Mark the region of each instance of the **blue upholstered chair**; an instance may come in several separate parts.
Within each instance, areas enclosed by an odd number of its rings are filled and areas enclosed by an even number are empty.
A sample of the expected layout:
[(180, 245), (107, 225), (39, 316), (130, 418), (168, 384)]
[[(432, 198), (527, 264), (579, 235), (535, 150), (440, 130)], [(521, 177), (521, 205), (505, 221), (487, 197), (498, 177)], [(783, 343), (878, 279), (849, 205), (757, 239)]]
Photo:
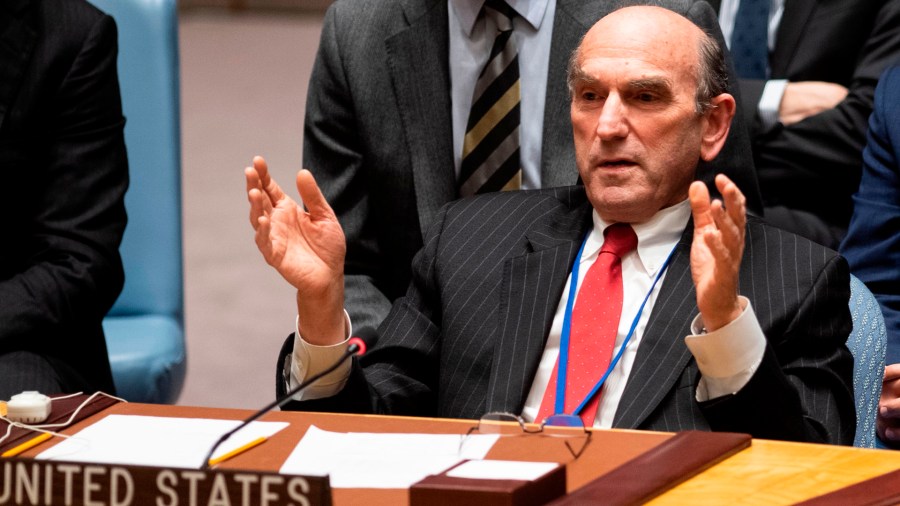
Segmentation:
[(885, 362), (886, 342), (886, 328), (880, 306), (872, 293), (859, 279), (851, 275), (851, 293), (850, 306), (853, 322), (853, 329), (847, 343), (854, 357), (853, 385), (856, 399), (857, 427), (854, 446), (871, 448), (876, 446), (875, 423), (880, 395)]
[(121, 248), (125, 269), (125, 285), (122, 293), (103, 323), (117, 392), (125, 399), (138, 402), (174, 403), (184, 383), (186, 364), (183, 319), (182, 246), (181, 233), (179, 78), (176, 0), (90, 0), (93, 4), (113, 17), (118, 25), (119, 45), (118, 67), (126, 126), (125, 135), (130, 171), (130, 187), (125, 198), (128, 222)]

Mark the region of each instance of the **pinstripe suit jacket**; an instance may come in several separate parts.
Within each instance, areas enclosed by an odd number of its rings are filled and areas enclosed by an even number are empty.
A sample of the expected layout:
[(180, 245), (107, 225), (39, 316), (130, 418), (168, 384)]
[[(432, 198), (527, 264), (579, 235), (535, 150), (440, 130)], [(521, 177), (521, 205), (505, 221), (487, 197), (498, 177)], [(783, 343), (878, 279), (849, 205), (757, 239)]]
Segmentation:
[[(291, 404), (292, 409), (365, 412), (444, 417), (477, 418), (487, 411), (521, 412), (580, 241), (591, 226), (591, 208), (582, 186), (548, 190), (494, 194), (454, 202), (442, 209), (413, 265), (413, 280), (406, 296), (398, 300), (381, 326), (379, 344), (354, 368), (347, 386), (336, 397)], [(689, 264), (692, 226), (685, 230), (654, 307), (614, 421), (615, 427), (673, 431), (691, 429), (749, 432), (756, 437), (849, 444), (853, 439), (855, 419), (851, 382), (852, 358), (844, 344), (851, 328), (847, 263), (832, 251), (751, 218), (747, 228), (747, 242), (740, 278), (740, 292), (750, 299), (769, 343), (762, 364), (746, 386), (736, 394), (700, 404), (694, 399), (700, 371), (684, 343), (692, 318), (698, 313)], [(292, 339), (288, 340), (281, 356), (290, 352)]]

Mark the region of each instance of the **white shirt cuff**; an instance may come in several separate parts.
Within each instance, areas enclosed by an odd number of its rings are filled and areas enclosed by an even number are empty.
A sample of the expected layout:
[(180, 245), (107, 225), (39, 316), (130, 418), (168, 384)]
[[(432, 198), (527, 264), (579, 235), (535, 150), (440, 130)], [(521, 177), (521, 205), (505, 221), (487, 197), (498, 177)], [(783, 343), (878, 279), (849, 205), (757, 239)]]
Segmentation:
[(750, 303), (746, 297), (741, 296), (738, 301), (745, 308), (739, 317), (727, 325), (713, 332), (702, 334), (703, 324), (700, 314), (695, 318), (691, 326), (692, 335), (685, 337), (685, 342), (697, 362), (701, 377), (696, 394), (697, 401), (701, 402), (737, 392), (746, 385), (761, 363), (766, 348), (766, 340)]
[(780, 106), (788, 80), (782, 79), (767, 80), (758, 105), (758, 114), (765, 132), (770, 129), (779, 122), (779, 116)]
[[(345, 323), (345, 338), (343, 342), (334, 345), (320, 346), (308, 343), (300, 336), (299, 327), (299, 316), (295, 321), (295, 335), (289, 384), (289, 389), (295, 388), (304, 380), (332, 366), (346, 351), (352, 331), (352, 326), (348, 313), (344, 309)], [(350, 375), (352, 365), (350, 360), (344, 360), (339, 367), (302, 391), (294, 395), (293, 399), (298, 401), (324, 398), (336, 395), (345, 385)]]

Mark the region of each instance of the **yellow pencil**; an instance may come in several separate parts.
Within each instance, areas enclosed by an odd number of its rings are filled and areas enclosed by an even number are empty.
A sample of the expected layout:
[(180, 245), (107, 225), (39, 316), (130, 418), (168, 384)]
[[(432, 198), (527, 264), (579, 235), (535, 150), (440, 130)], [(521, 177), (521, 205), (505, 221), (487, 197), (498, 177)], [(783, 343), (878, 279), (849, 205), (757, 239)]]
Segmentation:
[(212, 458), (208, 461), (208, 466), (214, 466), (241, 453), (254, 447), (266, 441), (267, 437), (260, 437), (252, 441), (218, 457)]
[(0, 457), (13, 457), (29, 449), (34, 447), (51, 438), (53, 434), (47, 433), (43, 433), (3, 453)]

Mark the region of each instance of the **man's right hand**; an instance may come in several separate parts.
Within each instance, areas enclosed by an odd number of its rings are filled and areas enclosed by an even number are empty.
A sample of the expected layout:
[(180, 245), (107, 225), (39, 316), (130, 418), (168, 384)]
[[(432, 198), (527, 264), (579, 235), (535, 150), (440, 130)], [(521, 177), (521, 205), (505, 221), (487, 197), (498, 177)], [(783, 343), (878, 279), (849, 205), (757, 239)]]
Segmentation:
[(338, 220), (319, 189), (310, 171), (302, 170), (297, 174), (296, 185), (307, 211), (284, 192), (270, 176), (264, 159), (258, 156), (253, 158), (253, 166), (245, 168), (248, 199), (250, 203), (250, 221), (255, 231), (255, 241), (266, 262), (275, 268), (283, 278), (296, 288), (300, 333), (307, 342), (318, 345), (333, 344), (345, 339), (343, 307), (343, 267), (346, 250), (345, 238)]

